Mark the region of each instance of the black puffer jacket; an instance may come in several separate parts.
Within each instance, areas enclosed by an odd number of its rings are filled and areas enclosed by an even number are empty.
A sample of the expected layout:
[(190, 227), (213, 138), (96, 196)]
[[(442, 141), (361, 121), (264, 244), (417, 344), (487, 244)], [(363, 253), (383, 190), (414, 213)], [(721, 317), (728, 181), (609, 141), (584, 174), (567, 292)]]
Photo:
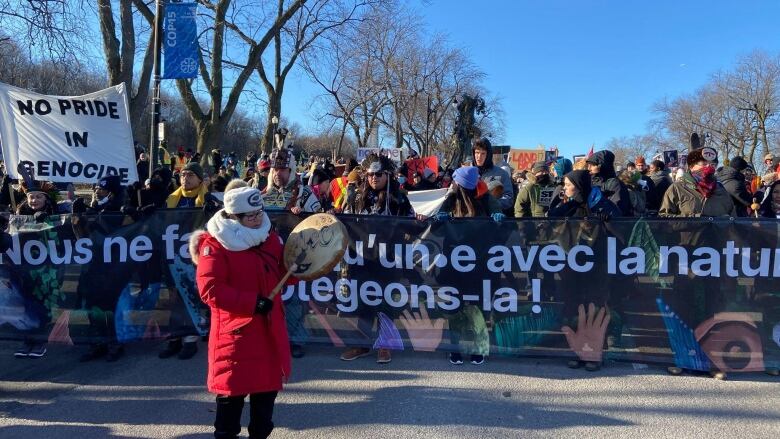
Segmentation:
[(717, 179), (731, 196), (739, 217), (745, 217), (748, 213), (748, 208), (752, 203), (752, 197), (747, 188), (744, 175), (738, 170), (730, 166), (725, 166), (718, 170), (716, 174)]
[(592, 205), (589, 205), (590, 194), (595, 190), (601, 190), (591, 185), (591, 180), (587, 171), (581, 170), (575, 170), (565, 175), (578, 189), (579, 193), (572, 199), (564, 201), (563, 198), (564, 191), (560, 191), (558, 195), (553, 201), (546, 216), (553, 218), (558, 217), (580, 217), (593, 216), (605, 213), (611, 218), (621, 217), (621, 211), (608, 199), (602, 195), (598, 200), (593, 200)]
[(633, 216), (629, 193), (623, 184), (617, 179), (614, 166), (614, 155), (611, 151), (603, 150), (595, 153), (587, 159), (587, 163), (599, 165), (600, 169), (599, 173), (591, 176), (592, 186), (600, 188), (602, 194), (615, 204), (620, 210), (623, 216)]

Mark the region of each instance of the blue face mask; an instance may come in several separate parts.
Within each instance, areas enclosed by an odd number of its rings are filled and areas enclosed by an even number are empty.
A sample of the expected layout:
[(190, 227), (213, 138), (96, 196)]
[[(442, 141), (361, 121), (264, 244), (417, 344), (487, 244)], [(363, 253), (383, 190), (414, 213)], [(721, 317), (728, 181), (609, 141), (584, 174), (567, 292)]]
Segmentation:
[(399, 179), (398, 180), (401, 185), (405, 184), (406, 180), (406, 177), (402, 176), (401, 176), (397, 178)]

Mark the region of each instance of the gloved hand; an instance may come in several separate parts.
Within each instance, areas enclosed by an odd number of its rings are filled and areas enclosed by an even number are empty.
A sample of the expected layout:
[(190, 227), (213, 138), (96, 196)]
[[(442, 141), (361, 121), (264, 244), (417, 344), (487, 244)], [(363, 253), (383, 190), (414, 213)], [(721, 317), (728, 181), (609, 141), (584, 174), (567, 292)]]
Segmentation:
[(45, 221), (48, 215), (47, 213), (40, 211), (39, 212), (35, 212), (33, 216), (36, 223), (41, 223)]
[(491, 214), (491, 218), (497, 223), (501, 223), (505, 218), (506, 217), (505, 214), (499, 212)]
[(218, 203), (213, 201), (210, 201), (205, 203), (203, 207), (204, 213), (208, 214), (206, 215), (211, 215), (217, 212), (222, 208)]
[(86, 205), (84, 198), (78, 197), (73, 201), (72, 206), (72, 213), (74, 214), (78, 214), (85, 213), (87, 208)]
[(598, 213), (597, 212), (596, 216), (598, 219), (604, 222), (606, 222), (610, 221), (611, 217), (612, 217), (610, 213), (605, 211), (603, 211)]
[(154, 204), (150, 204), (140, 208), (140, 212), (145, 216), (149, 216), (153, 214), (156, 210), (156, 206)]
[(120, 208), (121, 213), (131, 217), (134, 221), (136, 221), (141, 218), (140, 217), (141, 215), (135, 207), (129, 206), (122, 206), (121, 210)]
[(438, 212), (434, 217), (435, 222), (436, 221), (446, 221), (450, 219), (452, 215), (448, 212)]
[(271, 311), (273, 307), (273, 300), (258, 295), (255, 308), (255, 314), (267, 315)]

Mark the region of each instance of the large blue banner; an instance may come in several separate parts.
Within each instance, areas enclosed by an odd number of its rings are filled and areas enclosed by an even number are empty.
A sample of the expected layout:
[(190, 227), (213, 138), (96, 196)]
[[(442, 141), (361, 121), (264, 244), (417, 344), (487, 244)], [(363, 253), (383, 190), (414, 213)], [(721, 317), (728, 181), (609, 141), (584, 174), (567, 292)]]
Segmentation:
[(163, 44), (164, 64), (163, 79), (175, 79), (196, 78), (198, 70), (198, 50), (196, 16), (196, 3), (166, 3), (163, 30)]

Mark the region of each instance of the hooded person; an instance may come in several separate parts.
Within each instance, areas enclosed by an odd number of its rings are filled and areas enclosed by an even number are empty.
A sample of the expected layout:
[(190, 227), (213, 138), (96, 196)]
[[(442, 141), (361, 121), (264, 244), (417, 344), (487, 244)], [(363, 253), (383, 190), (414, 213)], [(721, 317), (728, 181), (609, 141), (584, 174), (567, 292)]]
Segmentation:
[(592, 186), (600, 189), (602, 194), (615, 204), (620, 210), (623, 216), (632, 216), (633, 214), (628, 192), (624, 185), (617, 179), (614, 164), (615, 155), (610, 151), (606, 150), (602, 150), (596, 152), (586, 159), (587, 166), (590, 173)]
[(519, 192), (514, 207), (514, 214), (516, 218), (525, 217), (545, 217), (549, 208), (556, 190), (556, 184), (549, 174), (549, 169), (547, 165), (544, 161), (539, 161), (533, 164), (531, 171), (527, 175), (528, 184), (522, 187)]
[(317, 212), (321, 211), (321, 204), (317, 196), (311, 188), (301, 182), (296, 173), (297, 165), (292, 150), (285, 148), (273, 150), (270, 159), (272, 170), (268, 177), (268, 184), (263, 192), (266, 209), (271, 210), (285, 210), (297, 215), (303, 212)]
[(702, 146), (698, 134), (694, 132), (691, 138), (691, 150), (687, 157), (688, 170), (683, 172), (682, 177), (673, 183), (665, 193), (659, 212), (660, 217), (700, 217), (737, 216), (734, 204), (730, 195), (717, 180), (715, 176), (715, 167), (718, 161), (718, 155), (716, 150), (710, 147)]
[(184, 166), (179, 174), (180, 186), (172, 193), (168, 197), (166, 203), (168, 208), (186, 208), (203, 207), (205, 203), (205, 197), (208, 192), (208, 188), (204, 182), (204, 173), (202, 167), (197, 162), (190, 162)]
[(580, 217), (595, 216), (605, 221), (615, 217), (620, 217), (622, 213), (613, 202), (612, 202), (603, 194), (598, 186), (593, 186), (591, 176), (587, 170), (574, 170), (564, 176), (564, 188), (557, 198), (553, 200), (547, 214), (548, 217)]
[(504, 187), (504, 193), (501, 199), (498, 200), (501, 205), (502, 210), (512, 209), (514, 205), (515, 195), (510, 174), (499, 167), (494, 165), (492, 160), (493, 150), (491, 143), (487, 138), (481, 138), (474, 143), (472, 153), (473, 164), (477, 167), (481, 178), (487, 186), (491, 180), (499, 179)]
[(224, 208), (211, 217), (204, 231), (195, 232), (190, 239), (190, 252), (196, 267), (196, 282), (201, 299), (210, 307), (211, 323), (208, 351), (207, 390), (216, 395), (215, 437), (236, 437), (241, 431), (241, 417), (245, 398), (249, 394), (250, 406), (249, 437), (266, 438), (274, 428), (272, 417), (276, 396), (291, 375), (291, 365), (288, 334), (286, 330), (284, 304), (279, 294), (270, 299), (269, 294), (285, 274), (282, 239), (273, 229), (270, 219), (265, 212), (262, 194), (258, 189), (244, 186), (225, 191)]
[(717, 171), (715, 175), (717, 179), (732, 198), (738, 216), (743, 217), (748, 216), (748, 210), (752, 203), (752, 195), (748, 188), (748, 184), (743, 173), (748, 167), (747, 163), (742, 157), (738, 156), (731, 159), (728, 165), (724, 166)]
[(89, 207), (92, 211), (99, 213), (110, 212), (120, 212), (124, 205), (124, 198), (125, 192), (121, 184), (121, 178), (117, 175), (112, 175), (101, 178), (95, 186), (91, 203)]
[(558, 157), (553, 163), (550, 174), (554, 181), (558, 185), (562, 185), (564, 175), (565, 175), (573, 170), (573, 166), (572, 161), (568, 159), (563, 157)]

